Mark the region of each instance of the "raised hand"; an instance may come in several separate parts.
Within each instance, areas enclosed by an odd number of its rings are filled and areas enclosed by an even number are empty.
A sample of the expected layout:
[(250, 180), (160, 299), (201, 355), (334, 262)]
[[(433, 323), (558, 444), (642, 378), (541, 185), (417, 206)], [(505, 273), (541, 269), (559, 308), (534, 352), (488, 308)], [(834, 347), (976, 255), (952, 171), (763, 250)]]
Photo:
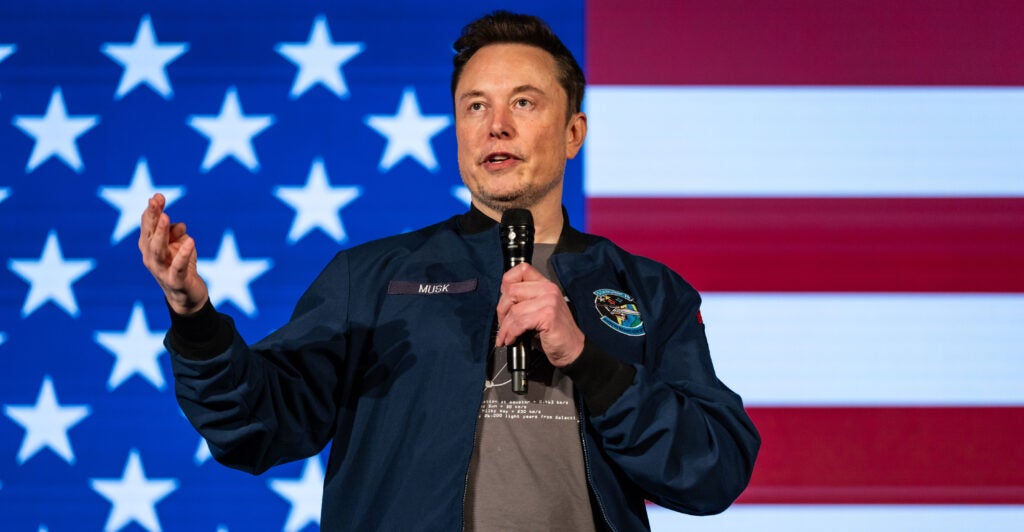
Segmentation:
[(142, 216), (139, 243), (139, 248), (142, 255), (143, 263), (160, 285), (172, 309), (179, 314), (187, 315), (199, 311), (209, 298), (207, 286), (197, 271), (197, 254), (194, 240), (186, 232), (185, 223), (171, 223), (167, 214), (163, 212), (166, 202), (162, 194), (157, 193), (150, 199), (147, 207)]

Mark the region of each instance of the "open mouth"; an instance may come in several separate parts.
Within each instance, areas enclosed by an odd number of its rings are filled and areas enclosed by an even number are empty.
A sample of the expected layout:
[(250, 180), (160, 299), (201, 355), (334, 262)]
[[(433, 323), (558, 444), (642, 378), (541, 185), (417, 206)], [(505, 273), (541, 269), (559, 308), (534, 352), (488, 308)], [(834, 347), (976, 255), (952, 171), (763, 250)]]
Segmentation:
[(496, 164), (511, 160), (516, 158), (515, 156), (509, 153), (505, 152), (495, 152), (490, 154), (489, 154), (484, 158), (484, 162), (490, 164)]

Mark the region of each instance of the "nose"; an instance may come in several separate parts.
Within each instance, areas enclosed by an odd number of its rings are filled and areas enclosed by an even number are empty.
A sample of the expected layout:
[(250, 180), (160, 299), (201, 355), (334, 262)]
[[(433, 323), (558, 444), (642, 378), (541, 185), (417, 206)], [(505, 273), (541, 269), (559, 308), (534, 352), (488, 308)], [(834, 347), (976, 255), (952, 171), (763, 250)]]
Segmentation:
[(490, 133), (491, 138), (508, 139), (515, 136), (515, 129), (512, 117), (510, 111), (500, 106), (493, 109)]

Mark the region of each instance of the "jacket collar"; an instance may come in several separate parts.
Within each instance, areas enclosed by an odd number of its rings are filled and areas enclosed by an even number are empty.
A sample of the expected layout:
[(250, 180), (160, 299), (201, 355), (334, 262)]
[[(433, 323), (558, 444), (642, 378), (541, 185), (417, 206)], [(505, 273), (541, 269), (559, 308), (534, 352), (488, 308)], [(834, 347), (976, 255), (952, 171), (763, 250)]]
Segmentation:
[[(570, 224), (567, 211), (563, 205), (562, 209), (563, 217), (563, 224), (558, 242), (553, 253), (579, 253), (585, 251), (592, 237), (576, 230)], [(467, 234), (476, 234), (484, 232), (496, 226), (499, 222), (492, 219), (471, 204), (469, 211), (458, 217), (459, 226)]]

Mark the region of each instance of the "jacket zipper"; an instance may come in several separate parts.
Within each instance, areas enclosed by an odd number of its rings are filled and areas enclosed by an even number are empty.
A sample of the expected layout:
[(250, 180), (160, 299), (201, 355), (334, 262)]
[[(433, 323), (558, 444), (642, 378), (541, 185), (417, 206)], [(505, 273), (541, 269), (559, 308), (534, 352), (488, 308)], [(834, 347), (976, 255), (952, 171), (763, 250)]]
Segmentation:
[(594, 494), (594, 497), (600, 511), (601, 515), (609, 529), (615, 532), (616, 528), (611, 522), (607, 514), (599, 492), (598, 491), (591, 472), (590, 462), (584, 429), (585, 420), (583, 408), (583, 398), (578, 391), (576, 395), (579, 419), (580, 435), (581, 446), (583, 454), (584, 466), (588, 483)]
[[(466, 502), (469, 484), (470, 471), (473, 453), (476, 452), (477, 436), (480, 419), (479, 406), (473, 427), (473, 438), (470, 455), (469, 459), (467, 463), (462, 500), (462, 530), (466, 531)], [(494, 356), (493, 351), (493, 347), (488, 347), (491, 349), (487, 353), (484, 365), (484, 369), (485, 373), (484, 378), (489, 378), (486, 374), (489, 361)], [(496, 318), (495, 322), (492, 326), (492, 331), (488, 346), (492, 346), (496, 340), (497, 328)], [(482, 389), (478, 400), (478, 404), (482, 404), (484, 390)]]
[(472, 453), (476, 451), (477, 436), (477, 432), (479, 421), (479, 416), (478, 414), (474, 429), (473, 444), (471, 450), (471, 454), (469, 462), (467, 465), (466, 474), (464, 480), (464, 487), (462, 501), (462, 530), (466, 531), (466, 502), (468, 490), (470, 472), (470, 468), (472, 460)]
[[(574, 390), (574, 395), (576, 399), (577, 405), (580, 440), (584, 463), (584, 467), (588, 484), (593, 493), (602, 517), (605, 523), (612, 532), (616, 531), (615, 527), (611, 522), (607, 514), (599, 493), (593, 480), (590, 463), (585, 434), (585, 419), (582, 394)], [(552, 261), (552, 268), (559, 279), (559, 284), (563, 292), (563, 297), (572, 315), (574, 322), (579, 323), (576, 307), (568, 295), (565, 286), (561, 282), (560, 276), (558, 272), (557, 261)]]

